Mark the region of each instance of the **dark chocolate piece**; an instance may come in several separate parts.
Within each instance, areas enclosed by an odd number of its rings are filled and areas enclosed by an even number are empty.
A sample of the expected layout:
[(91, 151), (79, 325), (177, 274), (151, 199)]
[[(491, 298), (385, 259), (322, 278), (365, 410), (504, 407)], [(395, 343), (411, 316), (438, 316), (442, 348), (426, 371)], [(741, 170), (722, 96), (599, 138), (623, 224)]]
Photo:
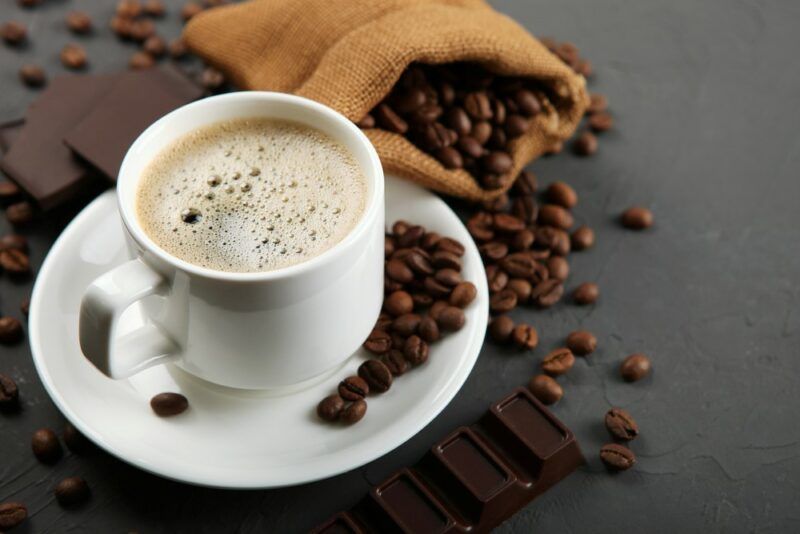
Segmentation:
[(414, 466), (400, 470), (378, 485), (351, 510), (338, 513), (313, 531), (317, 533), (393, 533), (407, 532), (468, 533), (489, 532), (584, 463), (574, 435), (525, 388), (518, 388), (511, 395), (492, 405), (484, 416), (473, 426), (459, 428), (433, 446), (423, 459)]
[(97, 102), (88, 114), (65, 135), (64, 142), (78, 154), (114, 182), (125, 154), (133, 142), (148, 126), (167, 113), (200, 97), (203, 90), (174, 67), (168, 66), (123, 74), (111, 90)]
[(23, 127), (25, 122), (24, 118), (19, 118), (0, 124), (0, 150), (6, 153), (17, 138)]
[(94, 180), (94, 176), (63, 142), (64, 135), (76, 125), (94, 105), (113, 85), (117, 77), (113, 75), (58, 76), (49, 85), (26, 115), (26, 123), (0, 163), (0, 168), (35, 199), (41, 208), (47, 210), (71, 198)]

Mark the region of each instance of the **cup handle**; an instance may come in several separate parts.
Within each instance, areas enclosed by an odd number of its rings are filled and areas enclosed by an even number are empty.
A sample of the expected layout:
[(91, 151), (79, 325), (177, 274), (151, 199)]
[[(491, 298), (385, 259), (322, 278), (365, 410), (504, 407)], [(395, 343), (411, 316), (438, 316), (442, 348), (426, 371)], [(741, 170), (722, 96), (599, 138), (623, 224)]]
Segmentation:
[(178, 351), (177, 345), (154, 324), (150, 323), (116, 340), (116, 328), (119, 317), (129, 306), (147, 296), (162, 293), (167, 287), (164, 278), (141, 260), (134, 259), (113, 269), (96, 279), (87, 289), (82, 299), (79, 320), (79, 339), (83, 354), (99, 371), (112, 378), (124, 378), (154, 365), (174, 359)]

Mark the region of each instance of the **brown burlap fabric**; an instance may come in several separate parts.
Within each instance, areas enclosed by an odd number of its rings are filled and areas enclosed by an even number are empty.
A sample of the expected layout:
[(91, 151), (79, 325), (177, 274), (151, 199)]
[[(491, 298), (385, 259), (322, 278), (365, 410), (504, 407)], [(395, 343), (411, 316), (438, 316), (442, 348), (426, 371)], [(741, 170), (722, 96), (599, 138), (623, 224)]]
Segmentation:
[[(493, 9), (482, 0), (257, 0), (212, 10), (193, 17), (183, 35), (192, 51), (225, 73), (239, 88), (290, 92), (320, 101), (357, 122), (387, 94), (411, 62), (438, 64), (459, 61), (475, 61), (497, 74), (530, 77), (542, 82), (560, 97), (557, 106), (549, 105), (536, 117), (531, 129), (510, 146), (515, 165), (503, 182), (506, 190), (524, 165), (573, 133), (588, 102), (584, 79), (560, 61), (521, 26)], [(420, 150), (403, 137), (377, 128), (365, 131), (377, 149), (386, 171), (406, 177), (434, 190), (478, 201), (498, 195), (500, 190), (486, 191), (464, 170), (446, 170), (437, 160)]]

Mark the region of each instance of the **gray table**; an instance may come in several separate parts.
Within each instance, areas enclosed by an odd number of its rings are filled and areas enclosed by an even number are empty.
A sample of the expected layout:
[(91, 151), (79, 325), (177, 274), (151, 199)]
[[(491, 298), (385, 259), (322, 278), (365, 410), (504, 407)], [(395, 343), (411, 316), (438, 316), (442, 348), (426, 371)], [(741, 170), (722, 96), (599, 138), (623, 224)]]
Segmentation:
[[(415, 462), (435, 440), (457, 426), (475, 420), (489, 404), (534, 372), (543, 351), (558, 345), (569, 330), (585, 326), (598, 334), (601, 349), (566, 376), (566, 395), (554, 411), (576, 432), (589, 464), (505, 524), (501, 532), (686, 532), (797, 532), (800, 528), (800, 361), (797, 347), (800, 334), (800, 76), (798, 65), (800, 4), (791, 1), (733, 2), (721, 1), (497, 0), (495, 5), (533, 31), (575, 41), (597, 66), (593, 89), (608, 94), (618, 128), (604, 136), (597, 157), (583, 160), (564, 155), (532, 165), (543, 183), (562, 178), (573, 183), (581, 197), (576, 218), (597, 228), (599, 244), (589, 252), (573, 256), (573, 281), (590, 280), (600, 284), (603, 297), (592, 309), (561, 305), (548, 312), (520, 311), (517, 315), (536, 324), (543, 338), (537, 356), (519, 355), (487, 344), (468, 382), (447, 409), (418, 435), (389, 454), (357, 470), (326, 481), (273, 491), (219, 491), (188, 486), (151, 476), (100, 452), (84, 458), (68, 457), (52, 468), (38, 464), (29, 452), (29, 435), (40, 426), (60, 427), (62, 419), (38, 381), (26, 344), (1, 351), (0, 369), (20, 378), (25, 408), (17, 417), (0, 417), (0, 499), (26, 501), (33, 515), (26, 532), (222, 532), (303, 531), (353, 502), (394, 469)], [(35, 94), (19, 85), (15, 70), (26, 60), (37, 59), (53, 73), (59, 71), (57, 51), (69, 38), (60, 21), (65, 11), (79, 6), (92, 12), (102, 29), (86, 42), (94, 71), (122, 68), (133, 48), (116, 42), (105, 27), (115, 2), (99, 0), (72, 2), (50, 0), (40, 9), (24, 13), (10, 0), (0, 5), (0, 21), (16, 16), (31, 24), (34, 43), (21, 53), (0, 46), (0, 120), (18, 116)], [(612, 477), (599, 464), (596, 451), (606, 439), (601, 417), (610, 405), (624, 406), (639, 418), (643, 435), (633, 445), (641, 461), (633, 471)], [(86, 476), (94, 490), (91, 504), (79, 512), (63, 512), (49, 494), (56, 479), (76, 473)], [(615, 374), (620, 358), (635, 350), (651, 354), (656, 371), (644, 384), (624, 385)], [(57, 234), (78, 208), (72, 205), (29, 231), (36, 266)], [(648, 235), (625, 232), (613, 218), (632, 202), (651, 206), (658, 223)], [(17, 302), (31, 287), (1, 278), (0, 294), (3, 312), (18, 315)], [(175, 16), (158, 25), (170, 37), (179, 32)]]

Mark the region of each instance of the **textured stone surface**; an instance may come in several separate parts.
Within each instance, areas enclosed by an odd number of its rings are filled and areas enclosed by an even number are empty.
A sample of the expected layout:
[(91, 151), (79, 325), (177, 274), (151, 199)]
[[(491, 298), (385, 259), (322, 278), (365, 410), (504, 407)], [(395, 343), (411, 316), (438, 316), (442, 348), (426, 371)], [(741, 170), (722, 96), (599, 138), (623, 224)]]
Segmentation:
[[(581, 194), (575, 222), (591, 224), (597, 232), (596, 248), (575, 255), (569, 288), (582, 281), (597, 281), (603, 294), (597, 305), (581, 308), (562, 303), (548, 311), (518, 310), (514, 315), (534, 323), (542, 339), (534, 357), (487, 345), (469, 381), (448, 408), (421, 433), (385, 457), (355, 471), (319, 483), (271, 491), (236, 492), (189, 487), (144, 473), (106, 455), (68, 456), (54, 468), (38, 464), (29, 451), (29, 435), (40, 426), (61, 427), (61, 418), (37, 379), (26, 344), (1, 350), (0, 371), (13, 375), (20, 385), (23, 410), (18, 416), (0, 416), (0, 498), (26, 502), (32, 515), (30, 532), (300, 532), (353, 502), (394, 469), (415, 462), (434, 441), (458, 425), (473, 422), (491, 402), (536, 373), (541, 355), (562, 344), (567, 333), (580, 327), (595, 332), (599, 348), (561, 380), (566, 395), (553, 409), (576, 433), (590, 464), (506, 523), (498, 532), (787, 532), (800, 530), (800, 424), (800, 361), (796, 347), (800, 336), (800, 121), (798, 68), (800, 5), (792, 1), (736, 2), (584, 0), (495, 0), (494, 5), (537, 33), (575, 41), (595, 65), (594, 90), (608, 94), (617, 129), (602, 135), (598, 156), (583, 160), (564, 154), (532, 165), (543, 184), (566, 179)], [(0, 120), (16, 117), (36, 93), (17, 82), (17, 68), (35, 59), (52, 77), (61, 70), (57, 51), (67, 41), (85, 42), (93, 72), (124, 68), (134, 46), (116, 42), (106, 25), (116, 2), (98, 0), (52, 2), (25, 12), (10, 1), (0, 4), (0, 20), (16, 18), (30, 25), (31, 43), (20, 52), (0, 45)], [(607, 438), (602, 416), (612, 404), (628, 409), (640, 424), (641, 436), (631, 444), (640, 459), (633, 470), (613, 476), (603, 470), (596, 453)], [(93, 487), (91, 506), (66, 514), (52, 501), (50, 489), (61, 476), (83, 475)], [(654, 374), (636, 385), (620, 381), (616, 367), (625, 354), (645, 351), (653, 360)], [(51, 243), (77, 207), (30, 231), (33, 264), (38, 266)], [(653, 208), (657, 225), (645, 234), (622, 230), (614, 216), (633, 203)], [(93, 14), (97, 33), (86, 38), (71, 37), (62, 23), (65, 12), (79, 7)], [(0, 278), (3, 312), (18, 316), (17, 304), (31, 287)], [(169, 1), (170, 16), (156, 24), (167, 38), (177, 34), (179, 1)]]

